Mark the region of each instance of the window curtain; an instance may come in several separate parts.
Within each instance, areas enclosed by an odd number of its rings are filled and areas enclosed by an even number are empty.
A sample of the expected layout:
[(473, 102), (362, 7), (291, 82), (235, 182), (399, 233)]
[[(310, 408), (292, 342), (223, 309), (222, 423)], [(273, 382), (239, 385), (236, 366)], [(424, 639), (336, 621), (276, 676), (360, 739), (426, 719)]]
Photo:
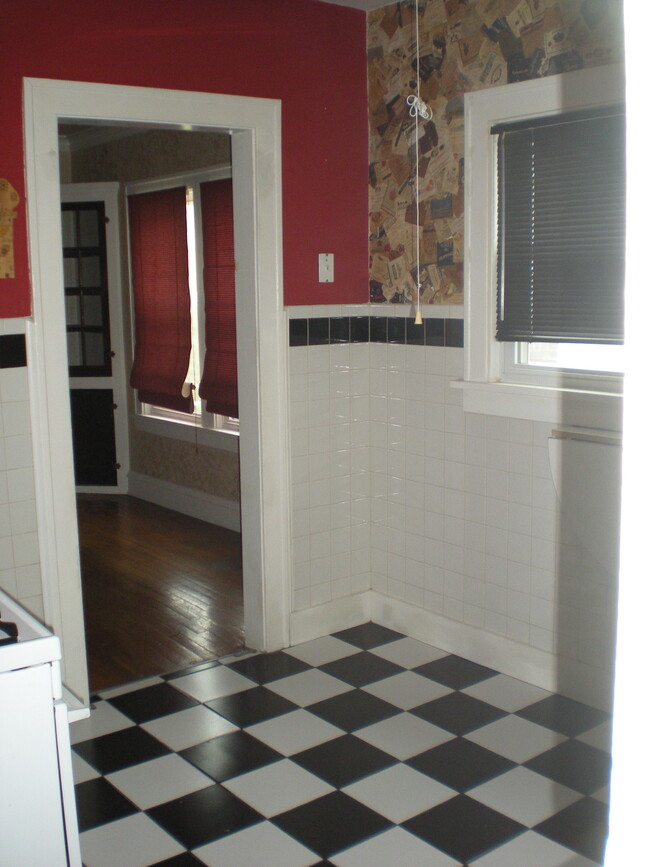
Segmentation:
[(200, 184), (204, 269), (203, 273), (205, 305), (205, 355), (203, 372), (199, 389), (199, 396), (206, 401), (207, 412), (238, 418), (237, 357), (236, 334), (234, 241), (232, 179), (224, 179)]
[(128, 196), (128, 203), (135, 328), (135, 350), (130, 382), (141, 402), (182, 412), (193, 413), (193, 394), (183, 395), (191, 348), (191, 331), (186, 218), (186, 193), (184, 187)]
[(499, 216), (498, 223), (499, 283), (497, 319), (497, 339), (507, 341), (622, 343), (625, 234), (625, 119), (619, 108), (498, 125), (491, 131), (499, 137)]

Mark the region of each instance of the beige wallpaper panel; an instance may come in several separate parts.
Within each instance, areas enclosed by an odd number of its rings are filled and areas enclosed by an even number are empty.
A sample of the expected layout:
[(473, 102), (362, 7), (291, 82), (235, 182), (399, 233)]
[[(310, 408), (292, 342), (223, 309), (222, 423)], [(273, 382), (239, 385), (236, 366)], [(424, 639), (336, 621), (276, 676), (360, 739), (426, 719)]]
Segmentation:
[(236, 502), (240, 501), (239, 474), (239, 459), (238, 454), (139, 431), (131, 430), (131, 469), (139, 473)]

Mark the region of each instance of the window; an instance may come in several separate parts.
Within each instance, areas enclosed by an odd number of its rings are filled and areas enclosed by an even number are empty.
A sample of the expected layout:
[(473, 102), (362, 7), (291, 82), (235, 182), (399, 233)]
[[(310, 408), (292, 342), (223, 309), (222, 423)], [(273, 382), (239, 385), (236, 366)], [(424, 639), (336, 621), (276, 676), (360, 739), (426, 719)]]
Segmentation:
[(515, 366), (622, 373), (624, 244), (625, 238), (625, 132), (623, 107), (614, 106), (583, 112), (572, 112), (497, 125), (491, 131), (497, 138), (497, 301), (496, 340), (515, 344), (509, 352)]
[(131, 384), (137, 391), (141, 416), (165, 422), (173, 422), (214, 430), (238, 432), (234, 257), (232, 206), (232, 183), (229, 170), (220, 169), (174, 178), (128, 185), (128, 195), (135, 344)]
[[(590, 426), (615, 424), (620, 410), (622, 359), (614, 357), (622, 351), (624, 201), (623, 122), (620, 108), (624, 95), (622, 69), (609, 66), (494, 88), (465, 95), (467, 211), (466, 334), (464, 401), (466, 410), (559, 422), (564, 419), (567, 392), (587, 396), (596, 409), (588, 413)], [(590, 207), (590, 196), (608, 198), (606, 207)]]

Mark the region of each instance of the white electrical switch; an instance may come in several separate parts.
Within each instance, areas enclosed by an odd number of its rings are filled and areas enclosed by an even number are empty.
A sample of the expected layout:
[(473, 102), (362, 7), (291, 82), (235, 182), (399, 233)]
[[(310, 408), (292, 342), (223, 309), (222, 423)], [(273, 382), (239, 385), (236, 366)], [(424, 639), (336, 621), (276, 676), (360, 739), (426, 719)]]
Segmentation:
[(329, 283), (334, 281), (334, 253), (319, 253), (319, 282)]

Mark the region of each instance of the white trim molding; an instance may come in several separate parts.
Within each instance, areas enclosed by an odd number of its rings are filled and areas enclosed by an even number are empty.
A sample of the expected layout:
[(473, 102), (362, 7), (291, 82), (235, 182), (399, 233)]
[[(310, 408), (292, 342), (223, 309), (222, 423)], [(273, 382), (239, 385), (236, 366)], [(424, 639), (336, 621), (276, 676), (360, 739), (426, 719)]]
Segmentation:
[(39, 539), (46, 620), (62, 640), (67, 686), (86, 701), (88, 693), (71, 437), (62, 268), (51, 267), (61, 258), (60, 192), (58, 126), (60, 119), (91, 120), (210, 132), (225, 130), (232, 133), (239, 381), (240, 385), (240, 438), (245, 628), (247, 645), (268, 651), (288, 645), (291, 572), (286, 325), (283, 307), (281, 177), (281, 105), (278, 100), (134, 87), (28, 78), (24, 80), (25, 149), (29, 240), (34, 313), (26, 328), (28, 350)]
[(131, 471), (128, 478), (129, 487), (128, 494), (135, 497), (229, 530), (240, 532), (241, 528), (239, 502), (227, 499), (139, 473)]
[(502, 673), (553, 692), (557, 692), (610, 712), (613, 683), (613, 668), (609, 680), (601, 669), (573, 659), (560, 658), (556, 654), (525, 645), (501, 635), (448, 618), (412, 605), (406, 602), (370, 591), (370, 614), (373, 621), (448, 652), (456, 654)]

